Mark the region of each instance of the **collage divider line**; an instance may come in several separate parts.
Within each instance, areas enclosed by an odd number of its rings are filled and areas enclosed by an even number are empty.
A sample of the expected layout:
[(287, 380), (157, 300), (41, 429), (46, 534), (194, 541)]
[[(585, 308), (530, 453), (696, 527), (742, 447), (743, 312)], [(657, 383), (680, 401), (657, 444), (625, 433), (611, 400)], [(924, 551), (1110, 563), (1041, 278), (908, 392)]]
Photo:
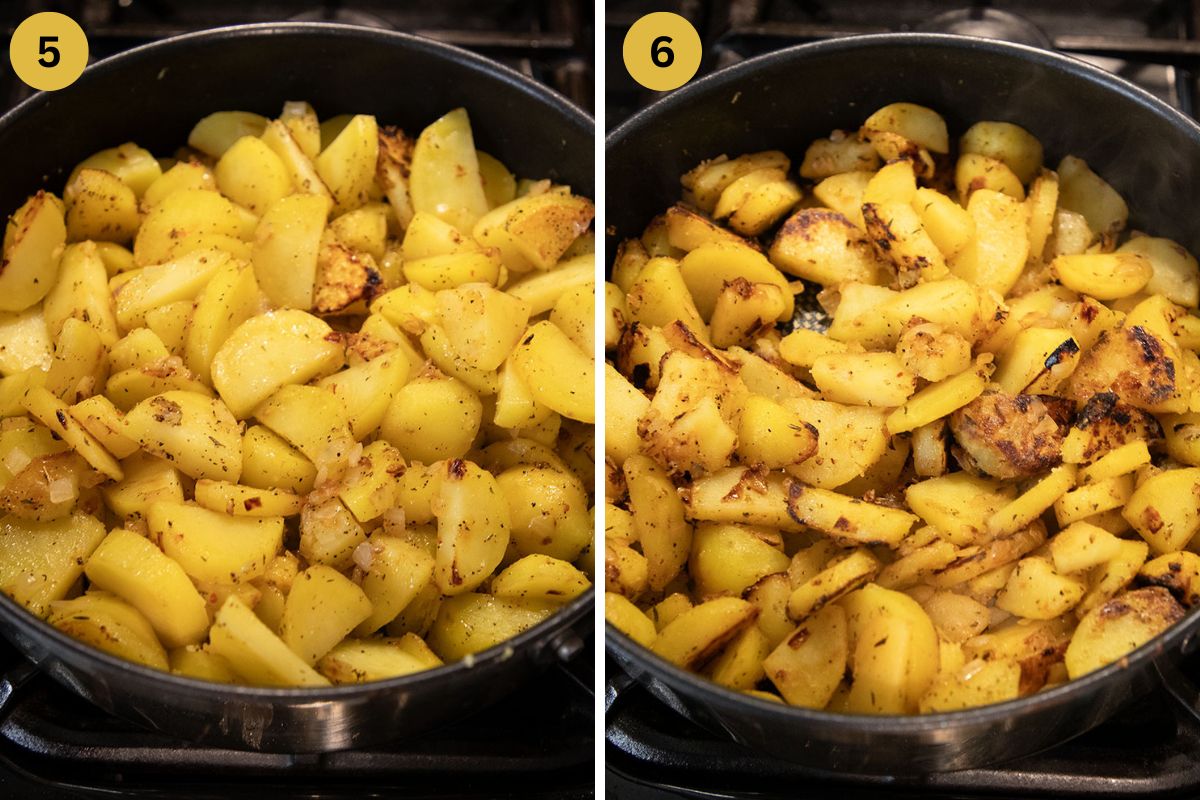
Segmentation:
[(594, 93), (594, 143), (595, 263), (596, 274), (594, 351), (596, 368), (594, 372), (595, 410), (594, 441), (596, 466), (594, 474), (594, 526), (593, 583), (595, 588), (594, 619), (594, 753), (594, 797), (605, 797), (605, 762), (604, 690), (605, 686), (604, 543), (606, 527), (604, 509), (605, 398), (604, 394), (605, 322), (604, 282), (608, 257), (605, 246), (606, 239), (605, 126), (605, 9), (602, 1), (593, 4), (594, 49), (593, 53)]

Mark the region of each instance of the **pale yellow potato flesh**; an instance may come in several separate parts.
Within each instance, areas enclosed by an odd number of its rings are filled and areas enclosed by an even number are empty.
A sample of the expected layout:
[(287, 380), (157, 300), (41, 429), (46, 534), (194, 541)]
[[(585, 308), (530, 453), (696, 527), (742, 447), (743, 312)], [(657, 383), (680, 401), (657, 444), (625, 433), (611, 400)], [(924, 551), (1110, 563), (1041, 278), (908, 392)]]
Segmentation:
[[(103, 150), (60, 172), (66, 181), (9, 210), (0, 269), (0, 590), (69, 636), (141, 665), (215, 683), (313, 688), (409, 675), (498, 646), (577, 601), (593, 586), (595, 564), (594, 473), (595, 209), (583, 195), (477, 150), (468, 109), (450, 109), (438, 119), (405, 119), (409, 132), (367, 113), (324, 118), (307, 102), (288, 100), (274, 118), (232, 109), (199, 119), (183, 148), (154, 154), (131, 141)], [(762, 223), (783, 201), (747, 196), (746, 224)]]

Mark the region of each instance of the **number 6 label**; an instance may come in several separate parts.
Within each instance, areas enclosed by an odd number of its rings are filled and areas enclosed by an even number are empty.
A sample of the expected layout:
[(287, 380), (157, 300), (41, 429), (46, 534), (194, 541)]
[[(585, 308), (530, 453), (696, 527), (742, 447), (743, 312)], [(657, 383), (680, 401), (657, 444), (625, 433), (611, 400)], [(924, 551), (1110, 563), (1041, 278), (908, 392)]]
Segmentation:
[(15, 72), (22, 81), (33, 88), (45, 91), (54, 91), (70, 85), (79, 77), (87, 63), (89, 52), (87, 39), (81, 27), (68, 16), (53, 12), (43, 12), (27, 17), (14, 31), (9, 48), (9, 58)]
[(656, 12), (641, 17), (630, 28), (623, 42), (623, 60), (632, 78), (646, 88), (657, 91), (670, 91), (688, 82), (695, 74), (700, 64), (702, 49), (699, 36), (694, 27), (683, 17), (669, 12)]
[(655, 66), (664, 68), (670, 66), (674, 61), (674, 52), (665, 46), (672, 42), (672, 38), (668, 36), (660, 36), (653, 41), (651, 50), (652, 56), (652, 60)]

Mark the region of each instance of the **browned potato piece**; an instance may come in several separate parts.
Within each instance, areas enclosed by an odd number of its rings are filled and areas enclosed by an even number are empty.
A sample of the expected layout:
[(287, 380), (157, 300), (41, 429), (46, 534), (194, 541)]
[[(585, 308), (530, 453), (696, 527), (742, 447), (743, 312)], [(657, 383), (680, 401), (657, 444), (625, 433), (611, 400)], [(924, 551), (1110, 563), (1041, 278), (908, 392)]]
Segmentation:
[(1099, 339), (1084, 355), (1068, 383), (1068, 395), (1077, 401), (1085, 401), (1098, 394), (1112, 392), (1123, 402), (1146, 411), (1181, 411), (1185, 408), (1179, 385), (1178, 367), (1171, 346), (1141, 325), (1101, 333)]
[(859, 548), (842, 559), (833, 562), (818, 574), (795, 588), (788, 601), (788, 615), (794, 620), (802, 620), (865, 584), (878, 573), (879, 563), (866, 548)]
[(810, 708), (824, 708), (844, 676), (848, 655), (848, 637), (845, 611), (837, 606), (830, 606), (821, 610), (797, 627), (763, 662), (766, 674), (789, 704)]
[(1069, 675), (1073, 679), (1100, 668), (1125, 656), (1182, 618), (1185, 612), (1165, 588), (1151, 587), (1125, 593), (1093, 609), (1080, 622), (1066, 651), (1065, 661)]
[(1141, 578), (1154, 585), (1158, 585), (1168, 589), (1177, 600), (1187, 608), (1191, 608), (1200, 602), (1200, 556), (1187, 550), (1165, 554), (1149, 561), (1143, 566), (1139, 574)]
[(660, 631), (650, 648), (659, 656), (679, 666), (695, 668), (702, 665), (714, 655), (747, 625), (752, 623), (756, 615), (755, 607), (746, 601), (736, 598), (719, 598), (702, 604), (682, 614)]
[(841, 214), (824, 209), (801, 209), (787, 219), (777, 233), (768, 254), (773, 265), (790, 274), (827, 285), (856, 281), (872, 284), (881, 282), (887, 268), (879, 259), (865, 234)]
[(1012, 396), (996, 391), (988, 391), (951, 415), (950, 426), (959, 448), (956, 453), (960, 461), (965, 461), (989, 476), (1005, 479), (1034, 476), (1058, 463), (1062, 440), (1061, 423), (1055, 419), (1064, 419), (1070, 410), (1059, 401), (1048, 404), (1042, 398), (1031, 395)]

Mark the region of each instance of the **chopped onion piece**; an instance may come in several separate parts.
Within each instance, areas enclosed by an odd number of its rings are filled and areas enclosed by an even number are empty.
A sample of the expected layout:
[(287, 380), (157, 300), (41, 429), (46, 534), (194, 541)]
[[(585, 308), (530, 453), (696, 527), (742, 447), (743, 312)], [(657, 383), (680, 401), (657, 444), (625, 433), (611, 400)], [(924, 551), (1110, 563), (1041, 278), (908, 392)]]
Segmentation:
[(31, 463), (32, 459), (27, 453), (18, 447), (14, 447), (4, 459), (3, 463), (6, 469), (14, 476)]
[(51, 503), (62, 503), (73, 499), (77, 496), (78, 492), (75, 480), (68, 477), (63, 477), (55, 480), (49, 483), (48, 490), (48, 497)]
[(370, 542), (364, 541), (355, 548), (352, 558), (356, 566), (365, 571), (369, 571), (373, 562), (374, 550)]

